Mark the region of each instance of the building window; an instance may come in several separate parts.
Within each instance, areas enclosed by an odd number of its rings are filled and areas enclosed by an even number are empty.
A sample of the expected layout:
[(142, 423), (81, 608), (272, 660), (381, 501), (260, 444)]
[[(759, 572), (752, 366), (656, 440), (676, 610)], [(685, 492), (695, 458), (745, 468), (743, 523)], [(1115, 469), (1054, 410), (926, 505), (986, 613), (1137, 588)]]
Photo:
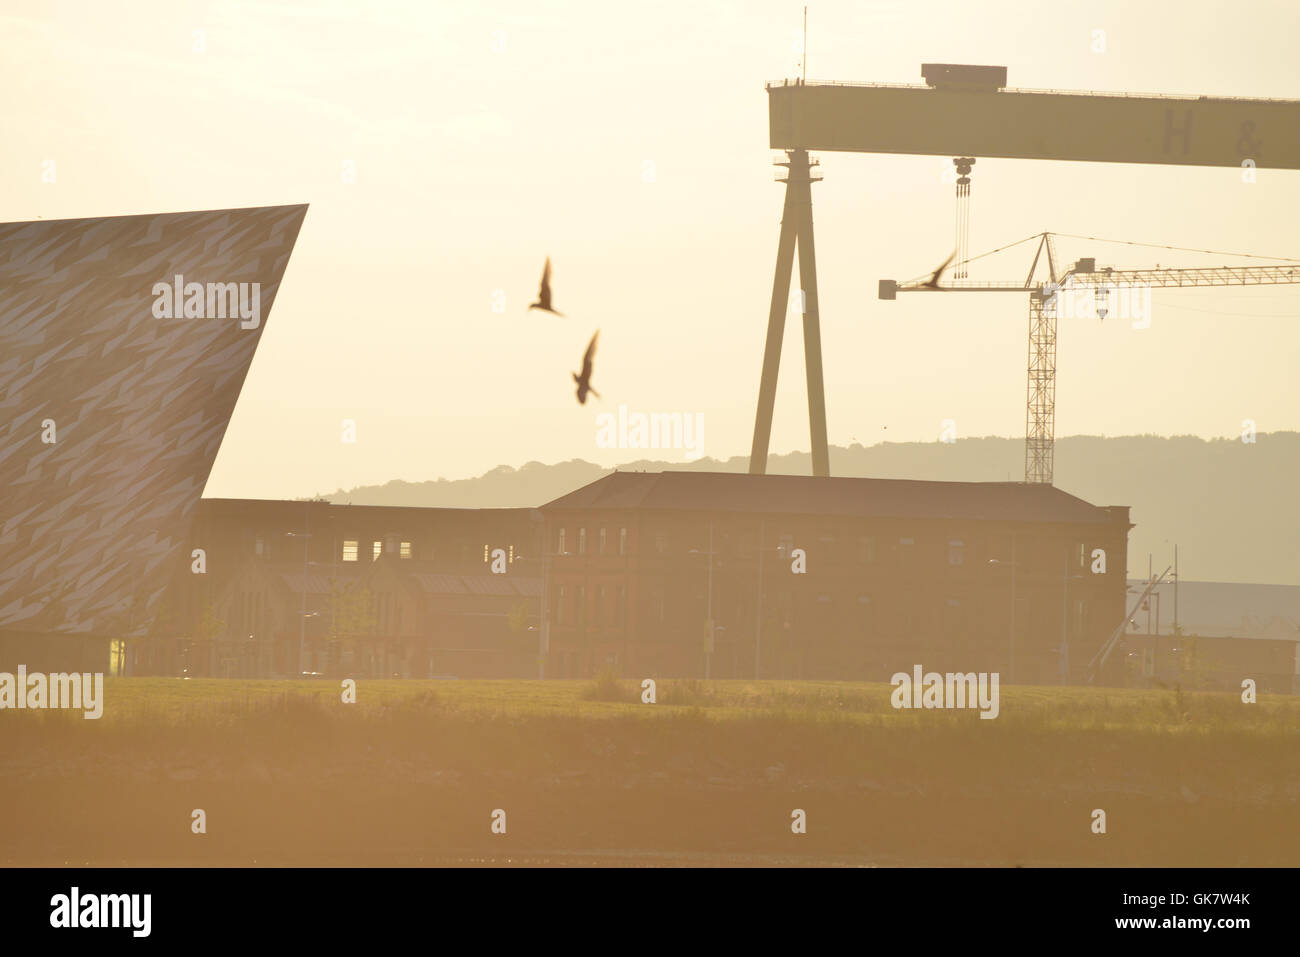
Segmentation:
[(554, 588), (554, 599), (552, 613), (553, 624), (562, 625), (564, 620), (563, 612), (563, 608), (566, 596), (566, 590), (564, 585), (556, 585)]
[(865, 633), (869, 634), (873, 631), (874, 617), (874, 610), (871, 595), (862, 594), (858, 596), (857, 601), (860, 625)]
[(585, 586), (576, 586), (575, 591), (575, 623), (578, 628), (582, 628), (585, 623)]
[(578, 530), (578, 539), (577, 550), (578, 554), (586, 554), (586, 531), (585, 527), (580, 527)]
[(778, 553), (783, 560), (789, 557), (794, 547), (794, 542), (793, 535), (788, 533), (781, 533), (778, 537)]
[(598, 543), (598, 553), (602, 555), (606, 554), (607, 532), (607, 528), (603, 526), (599, 528)]
[(619, 555), (625, 555), (627, 546), (627, 527), (621, 527), (619, 531)]
[(372, 560), (376, 560), (382, 555), (382, 542), (378, 540), (374, 540), (372, 543)]
[(400, 557), (403, 559), (411, 559), (413, 554), (412, 549), (412, 543), (409, 541), (402, 541), (400, 544)]
[(959, 566), (964, 564), (964, 541), (960, 540), (950, 540), (948, 543), (948, 564), (952, 566)]
[(1086, 543), (1077, 543), (1078, 568), (1084, 568), (1087, 564)]
[(865, 564), (875, 563), (876, 558), (876, 541), (874, 537), (859, 537), (859, 561)]
[(266, 557), (266, 543), (264, 538), (260, 535), (256, 537), (254, 545), (254, 552), (257, 557)]
[(342, 550), (342, 560), (345, 562), (354, 562), (358, 561), (359, 555), (359, 542), (355, 540), (344, 540)]
[(657, 553), (662, 555), (667, 551), (668, 545), (666, 532), (659, 530), (655, 534), (655, 545)]
[(566, 530), (563, 526), (558, 529), (558, 538), (556, 551), (560, 554), (564, 554), (566, 551)]
[(902, 546), (910, 546), (914, 545), (914, 537), (901, 537), (899, 540), (899, 544)]
[(615, 625), (621, 627), (625, 625), (626, 595), (626, 587), (623, 585), (616, 586), (615, 598), (614, 621)]
[(605, 590), (603, 585), (597, 585), (595, 589), (595, 605), (593, 618), (593, 622), (598, 628), (607, 619), (605, 603)]

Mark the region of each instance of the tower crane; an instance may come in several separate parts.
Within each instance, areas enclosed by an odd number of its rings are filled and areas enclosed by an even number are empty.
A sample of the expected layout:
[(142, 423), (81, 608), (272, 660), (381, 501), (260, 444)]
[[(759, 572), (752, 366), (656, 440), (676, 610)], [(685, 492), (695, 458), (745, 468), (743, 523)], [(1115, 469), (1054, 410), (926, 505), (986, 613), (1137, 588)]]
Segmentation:
[[(1082, 258), (1061, 270), (1052, 233), (1044, 232), (982, 255), (988, 255), (1036, 238), (1039, 244), (1024, 282), (959, 280), (943, 283), (930, 276), (907, 281), (879, 280), (878, 299), (893, 300), (902, 292), (1014, 292), (1029, 295), (1028, 367), (1025, 461), (1025, 483), (1052, 484), (1053, 474), (1057, 324), (1062, 295), (1091, 289), (1099, 316), (1105, 319), (1111, 291), (1158, 288), (1244, 286), (1300, 283), (1300, 261), (1290, 260), (1281, 265), (1135, 269), (1097, 268), (1096, 258)], [(1048, 280), (1035, 283), (1035, 275), (1045, 253)]]

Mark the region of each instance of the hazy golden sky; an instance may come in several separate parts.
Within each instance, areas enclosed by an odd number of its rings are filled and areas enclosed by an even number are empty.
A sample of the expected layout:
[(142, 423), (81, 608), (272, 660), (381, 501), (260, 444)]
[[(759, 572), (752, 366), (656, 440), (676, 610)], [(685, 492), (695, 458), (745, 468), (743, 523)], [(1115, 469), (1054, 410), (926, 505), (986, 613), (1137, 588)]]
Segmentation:
[[(0, 154), (0, 202), (9, 221), (310, 202), (311, 208), (205, 494), (283, 498), (397, 478), (464, 477), (503, 464), (582, 458), (610, 465), (642, 454), (596, 447), (598, 412), (702, 412), (705, 455), (749, 453), (782, 200), (767, 144), (766, 81), (797, 75), (800, 2), (381, 3), (4, 2), (0, 7), (6, 146)], [(1027, 306), (1020, 295), (874, 298), (879, 277), (909, 278), (939, 263), (953, 247), (953, 187), (940, 178), (946, 158), (821, 154), (825, 182), (813, 187), (830, 443), (936, 440), (946, 418), (964, 435), (1024, 435)], [(810, 3), (808, 78), (915, 83), (922, 61), (1006, 64), (1010, 86), (1300, 98), (1300, 5), (1290, 2), (888, 3)], [(1062, 320), (1056, 433), (1236, 435), (1247, 417), (1263, 432), (1300, 428), (1295, 370), (1300, 351), (1300, 288), (1156, 291), (1151, 329), (1135, 330), (1126, 321)], [(1261, 171), (1252, 186), (1237, 171), (979, 159), (972, 180), (971, 252), (980, 252), (1043, 230), (1299, 258), (1300, 172)], [(790, 317), (771, 449), (809, 448), (800, 323)], [(1239, 260), (1061, 240), (1062, 258), (1092, 255), (1112, 265), (1208, 265)], [(595, 328), (602, 330), (593, 383), (605, 399), (577, 405), (569, 376)], [(972, 278), (1023, 278), (1031, 251), (1023, 247), (972, 268)], [(528, 312), (546, 254), (554, 259), (555, 304), (568, 319)], [(357, 443), (340, 442), (341, 419), (357, 420)], [(57, 181), (42, 183), (42, 162), (53, 159)], [(1094, 52), (1094, 30), (1105, 30), (1106, 52)], [(505, 294), (506, 313), (493, 312), (494, 291)]]

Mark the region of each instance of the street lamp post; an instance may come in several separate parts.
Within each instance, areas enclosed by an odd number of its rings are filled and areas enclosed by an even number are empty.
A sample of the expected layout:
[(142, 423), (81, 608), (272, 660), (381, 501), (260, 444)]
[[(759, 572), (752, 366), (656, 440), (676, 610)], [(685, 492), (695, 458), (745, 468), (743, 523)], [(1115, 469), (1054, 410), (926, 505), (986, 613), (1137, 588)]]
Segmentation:
[(1014, 666), (1016, 594), (1015, 590), (1016, 582), (1016, 571), (1018, 564), (1015, 559), (1015, 536), (1013, 535), (1011, 541), (1011, 561), (1004, 561), (997, 559), (990, 559), (988, 564), (997, 565), (1008, 565), (1011, 569), (1011, 589), (1009, 651), (1008, 683), (1014, 682)]
[(1061, 643), (1059, 655), (1059, 668), (1062, 685), (1068, 684), (1068, 622), (1069, 618), (1068, 595), (1068, 581), (1083, 579), (1083, 575), (1070, 575), (1069, 571), (1070, 561), (1070, 549), (1067, 543), (1065, 555), (1065, 565), (1063, 571), (1063, 621)]
[[(714, 632), (712, 613), (712, 578), (713, 538), (713, 521), (709, 520), (709, 548), (706, 554), (708, 558), (706, 612), (705, 679), (709, 679), (711, 675), (711, 656), (713, 648)], [(690, 554), (702, 554), (696, 549), (691, 549)]]
[(765, 523), (760, 519), (760, 526), (758, 544), (758, 587), (756, 605), (755, 674), (755, 680), (759, 680), (760, 674), (761, 633), (762, 615), (763, 563), (765, 550), (764, 541)]
[(308, 551), (311, 534), (307, 532), (301, 533), (287, 532), (285, 537), (302, 538), (304, 547), (303, 570), (301, 597), (300, 628), (300, 640), (298, 660), (298, 668), (300, 675), (304, 672), (305, 646), (305, 624), (307, 616), (306, 604), (308, 581), (309, 555)]
[(708, 579), (707, 592), (707, 609), (706, 613), (707, 623), (705, 666), (705, 676), (707, 681), (710, 677), (711, 656), (713, 651), (714, 633), (714, 626), (712, 614), (712, 577), (713, 571), (712, 567), (713, 549), (713, 524), (710, 520), (709, 528)]
[(545, 680), (545, 661), (549, 651), (549, 625), (550, 621), (549, 602), (549, 579), (550, 559), (556, 557), (568, 557), (571, 553), (567, 551), (542, 552), (543, 571), (542, 592), (540, 605), (539, 640), (538, 656), (539, 680)]

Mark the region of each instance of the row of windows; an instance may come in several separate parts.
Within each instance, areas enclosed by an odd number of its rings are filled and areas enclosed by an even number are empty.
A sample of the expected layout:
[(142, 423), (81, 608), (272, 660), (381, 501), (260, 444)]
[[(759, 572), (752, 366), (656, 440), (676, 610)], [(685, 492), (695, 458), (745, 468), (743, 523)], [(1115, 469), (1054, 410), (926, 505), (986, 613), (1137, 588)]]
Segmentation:
[[(356, 540), (344, 540), (342, 547), (342, 560), (346, 562), (358, 562), (361, 552), (361, 543)], [(401, 541), (398, 545), (398, 554), (401, 559), (410, 559), (414, 557), (412, 543), (408, 541)], [(370, 547), (371, 559), (376, 560), (382, 555), (384, 550), (382, 540), (373, 540)], [(506, 553), (506, 559), (507, 563), (514, 563), (516, 556), (515, 546), (511, 544), (500, 549)], [(492, 552), (496, 550), (490, 544), (483, 544), (483, 562), (488, 563), (492, 561)], [(462, 545), (462, 558), (465, 558), (465, 547)]]
[[(588, 623), (587, 612), (586, 590), (584, 586), (554, 585), (552, 591), (552, 606), (550, 610), (550, 617), (553, 624), (560, 625), (572, 624), (578, 628), (590, 623), (593, 627), (610, 626), (617, 627), (625, 624), (626, 604), (626, 588), (622, 585), (613, 586), (613, 604), (606, 602), (606, 585), (597, 585), (594, 590), (595, 604), (595, 617)], [(570, 594), (573, 599), (571, 610), (569, 604)], [(569, 615), (570, 609), (573, 613), (571, 621)]]
[[(354, 562), (359, 561), (361, 544), (358, 540), (345, 540), (342, 545), (342, 552), (341, 557), (343, 562)], [(413, 557), (411, 541), (401, 541), (399, 545), (399, 556), (403, 559), (409, 559)], [(383, 553), (383, 543), (379, 540), (372, 540), (370, 549), (371, 555), (371, 560), (377, 560)]]
[[(597, 543), (597, 554), (603, 555), (611, 553), (612, 544), (610, 540), (609, 529), (602, 525), (598, 528)], [(587, 554), (587, 527), (577, 527), (576, 532), (576, 554)], [(558, 531), (556, 551), (559, 555), (567, 554), (569, 541), (567, 533), (568, 529), (561, 527)], [(618, 530), (617, 549), (617, 555), (627, 555), (627, 528), (621, 526)]]
[[(342, 542), (340, 556), (343, 562), (359, 562), (363, 554), (367, 554), (372, 561), (380, 558), (385, 552), (384, 540), (374, 539), (368, 541), (348, 539)], [(270, 548), (268, 540), (262, 536), (257, 536), (254, 542), (254, 554), (261, 558), (270, 558)], [(414, 559), (414, 549), (411, 541), (401, 541), (396, 543), (396, 552), (401, 559)], [(516, 556), (515, 546), (511, 544), (502, 548), (507, 554), (507, 562), (514, 563)], [(491, 561), (491, 552), (495, 549), (491, 545), (483, 544), (483, 559), (485, 563)], [(468, 558), (468, 546), (461, 545), (461, 559)], [(294, 557), (291, 552), (288, 557)]]
[[(879, 559), (881, 540), (874, 536), (858, 536), (854, 545), (855, 558), (862, 564), (875, 564)], [(953, 538), (946, 541), (947, 562), (951, 566), (963, 566), (967, 563), (968, 545), (963, 539)], [(793, 534), (779, 535), (776, 551), (780, 558), (787, 559), (797, 546)], [(1091, 554), (1086, 543), (1074, 543), (1074, 556), (1079, 568), (1089, 567)], [(654, 547), (657, 554), (666, 554), (669, 550), (669, 536), (667, 531), (661, 529), (654, 532)], [(833, 536), (823, 534), (816, 545), (804, 551), (817, 551), (822, 544), (834, 553), (840, 542)], [(917, 544), (914, 536), (899, 536), (896, 546), (904, 556)], [(577, 554), (585, 554), (587, 550), (587, 529), (580, 526), (577, 530)], [(557, 552), (567, 554), (567, 529), (559, 528)], [(598, 554), (607, 554), (607, 541), (606, 528), (602, 526), (599, 530)], [(1000, 557), (996, 561), (1002, 564), (1011, 564), (1010, 550), (1002, 548), (992, 549)], [(618, 555), (626, 554), (626, 528), (619, 528)], [(722, 544), (715, 550), (715, 554), (726, 554), (726, 545)], [(700, 543), (694, 550), (704, 552), (707, 546)]]

